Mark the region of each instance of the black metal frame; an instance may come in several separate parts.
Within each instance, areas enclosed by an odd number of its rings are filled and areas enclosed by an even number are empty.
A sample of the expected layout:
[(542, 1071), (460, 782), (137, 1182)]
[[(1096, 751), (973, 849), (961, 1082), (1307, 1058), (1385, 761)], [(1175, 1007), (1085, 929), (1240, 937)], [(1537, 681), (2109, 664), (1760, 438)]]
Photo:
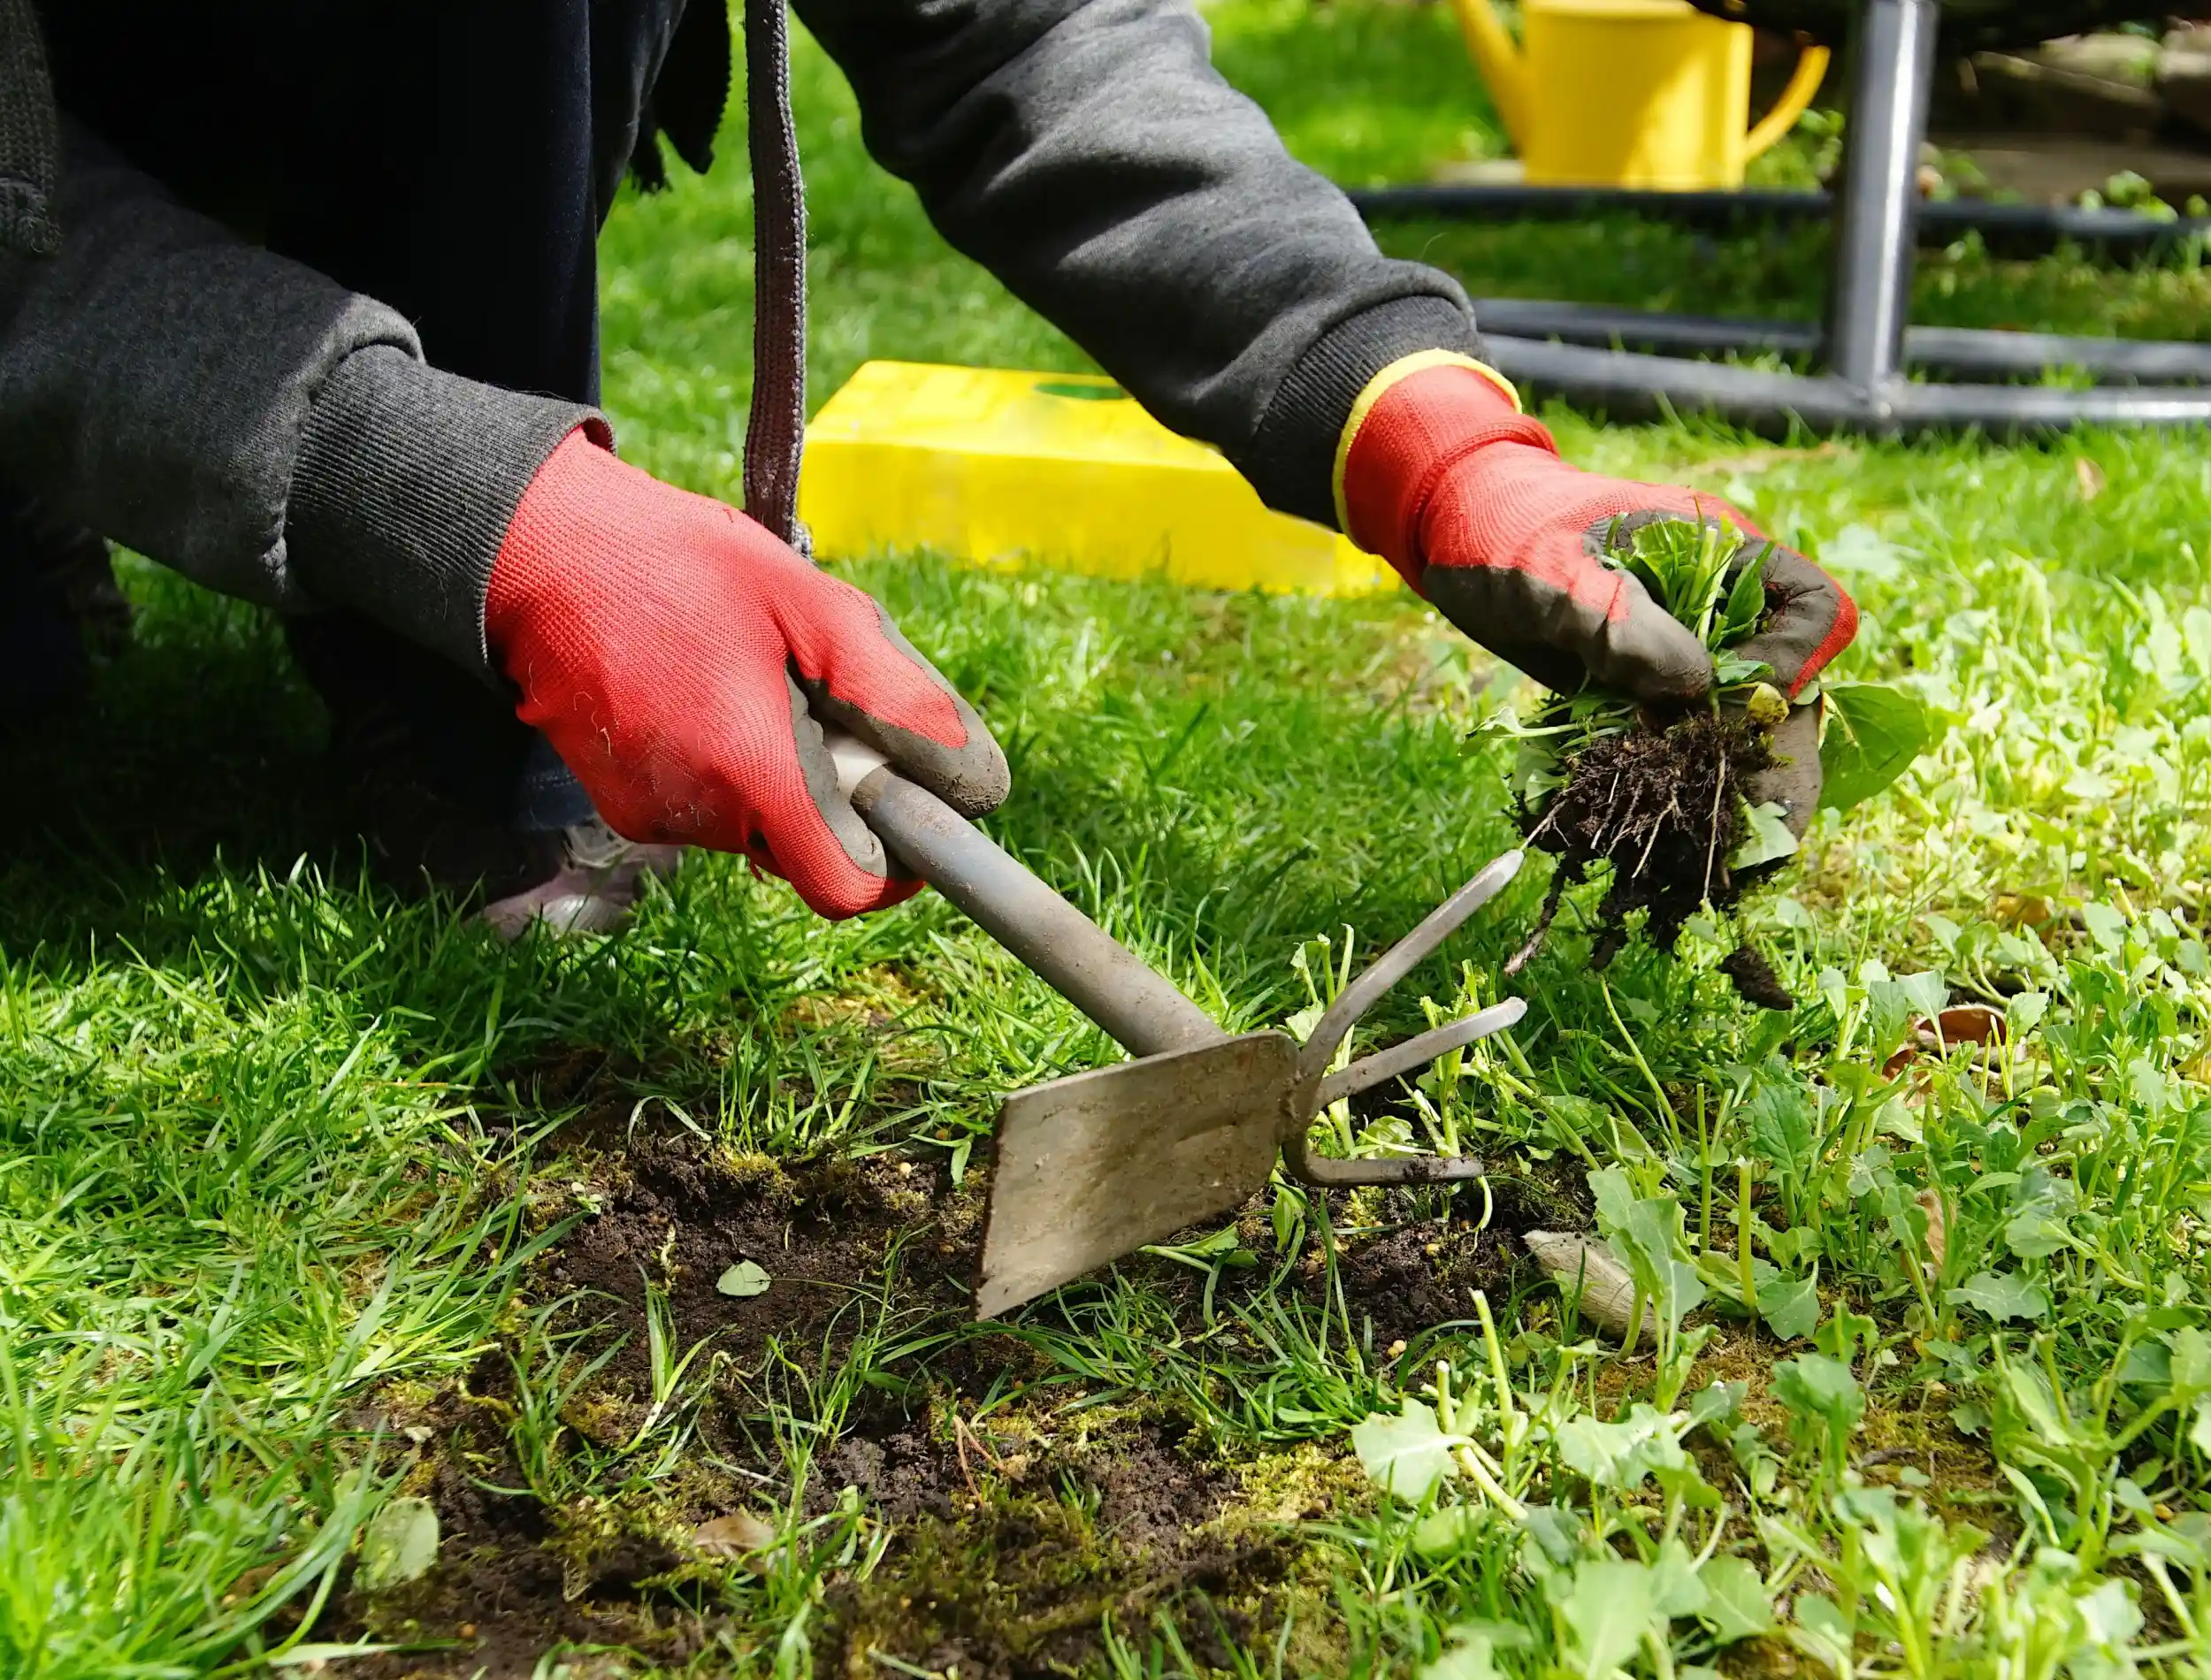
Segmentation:
[[(1807, 203), (1829, 210), (1834, 235), (1825, 320), (1821, 327), (1523, 300), (1476, 301), (1491, 361), (1518, 382), (1612, 412), (1710, 411), (1761, 429), (1791, 425), (1893, 432), (1976, 427), (2003, 432), (2055, 430), (2080, 424), (2184, 424), (2211, 422), (2211, 345), (1909, 326), (1908, 317), (1915, 248), (1923, 233), (1978, 225), (2016, 238), (2049, 227), (2061, 235), (2141, 245), (2211, 227), (2154, 223), (2121, 211), (2049, 212), (2029, 206), (1923, 204), (1916, 183), (1934, 72), (1940, 0), (1864, 0), (1851, 47), (1852, 94), (1841, 183), (1837, 194), (1670, 195), (1691, 218), (1714, 220), (1770, 210), (1802, 215)], [(1369, 214), (1433, 212), (1472, 192), (1496, 204), (1492, 189), (1409, 188), (1361, 195)], [(1809, 356), (1821, 370), (1801, 375), (1690, 358), (1735, 350)], [(2109, 382), (2082, 388), (1972, 382), (2039, 377), (2054, 369), (2081, 370)], [(1660, 195), (1549, 194), (1554, 202), (1624, 203)], [(1946, 372), (1960, 383), (1923, 383), (1911, 373)]]

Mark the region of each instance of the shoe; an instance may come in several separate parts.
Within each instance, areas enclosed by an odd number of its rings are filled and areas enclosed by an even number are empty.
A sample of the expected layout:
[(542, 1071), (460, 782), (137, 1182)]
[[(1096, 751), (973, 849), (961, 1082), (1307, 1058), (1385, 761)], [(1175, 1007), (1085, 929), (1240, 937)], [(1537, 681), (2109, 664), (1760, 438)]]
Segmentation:
[(491, 901), (480, 915), (503, 939), (513, 941), (535, 926), (556, 936), (613, 932), (628, 921), (648, 875), (664, 879), (674, 874), (683, 853), (680, 847), (629, 842), (595, 817), (561, 831), (562, 858), (560, 867), (537, 884)]

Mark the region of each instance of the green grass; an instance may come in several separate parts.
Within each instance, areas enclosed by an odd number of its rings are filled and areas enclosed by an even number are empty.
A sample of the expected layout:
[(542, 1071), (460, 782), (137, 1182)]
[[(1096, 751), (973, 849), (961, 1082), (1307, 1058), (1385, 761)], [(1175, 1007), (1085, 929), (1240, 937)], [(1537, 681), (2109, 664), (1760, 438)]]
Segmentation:
[[(2196, 1675), (2211, 1596), (2211, 973), (2201, 922), (2211, 865), (2211, 474), (2198, 439), (2100, 434), (2032, 450), (1977, 443), (1774, 448), (1700, 424), (1607, 431), (1551, 414), (1574, 459), (1723, 492), (1845, 576), (1867, 611), (1847, 673), (1909, 683), (1949, 719), (1941, 745), (1888, 795), (1814, 829), (1803, 868), (1749, 915), (1805, 1004), (1787, 1019), (1745, 1012), (1699, 937), (1588, 974), (1572, 908), (1526, 975), (1526, 1024), (1404, 1102), (1341, 1120), (1358, 1149), (1455, 1138), (1497, 1163), (1487, 1196), (1317, 1204), (1287, 1190), (1219, 1241), (1137, 1263), (991, 1329), (965, 1326), (951, 1280), (998, 1092), (1111, 1058), (1106, 1041), (937, 899), (831, 928), (727, 859), (697, 859), (618, 940), (516, 948), (364, 885), (307, 699), (265, 620), (136, 566), (142, 630), (80, 718), (5, 752), (21, 805), (0, 882), (0, 1668), (37, 1680), (254, 1671), (355, 1638), (436, 1646), (404, 1663), (466, 1676), (497, 1606), (357, 1592), (351, 1561), (366, 1517), (397, 1497), (493, 1501), (506, 1559), (547, 1558), (531, 1651), (491, 1672), (596, 1674), (1037, 1672), (1063, 1659), (1114, 1674), (1640, 1674)], [(950, 570), (921, 557), (853, 568), (992, 718), (1017, 773), (994, 833), (1233, 1023), (1285, 1020), (1344, 945), (1373, 950), (1509, 843), (1502, 749), (1468, 732), (1512, 694), (1410, 598), (1333, 604)], [(609, 398), (631, 455), (700, 489), (732, 493), (749, 365), (748, 202), (734, 152), (713, 177), (620, 208), (605, 245)], [(816, 401), (868, 355), (1079, 368), (1080, 354), (932, 239), (907, 191), (866, 165), (842, 88), (810, 50), (798, 68), (815, 214)], [(1217, 11), (1222, 59), (1314, 160), (1352, 179), (1399, 178), (1494, 140), (1437, 9), (1267, 4)], [(1809, 250), (1607, 228), (1392, 233), (1489, 287), (1782, 307)], [(640, 1215), (639, 1172), (705, 1149), (710, 1195), (654, 1192), (694, 1232), (762, 1205), (773, 1271), (828, 1206), (878, 1244), (851, 1294), (763, 1331), (729, 1322), (675, 1249), (586, 1277), (589, 1233)], [(2201, 277), (1960, 256), (1929, 268), (1928, 317), (2193, 329)], [(1666, 1308), (1656, 1356), (1592, 1340), (1504, 1233), (1600, 1218)], [(1543, 887), (1538, 868), (1411, 985), (1376, 1034), (1489, 998)], [(1406, 1403), (1469, 1443), (1433, 1454), (1427, 1508), (1392, 1500), (1361, 1471), (1351, 1432)], [(1880, 1077), (1911, 1016), (1944, 992), (2008, 1011), (2016, 1053), (1991, 1071), (1963, 1048)], [(617, 1590), (605, 1560), (742, 1506), (776, 1531), (748, 1562), (697, 1558)], [(1208, 1489), (1187, 1542), (1142, 1526), (1115, 1478), (1125, 1461)], [(934, 1463), (934, 1500), (894, 1516), (854, 1493), (859, 1451)], [(1708, 1395), (1695, 1428), (1630, 1409)], [(1947, 1228), (1940, 1264), (1922, 1264), (1930, 1202)], [(1718, 1649), (1765, 1601), (1777, 1630)], [(428, 1586), (477, 1580), (450, 1544)]]

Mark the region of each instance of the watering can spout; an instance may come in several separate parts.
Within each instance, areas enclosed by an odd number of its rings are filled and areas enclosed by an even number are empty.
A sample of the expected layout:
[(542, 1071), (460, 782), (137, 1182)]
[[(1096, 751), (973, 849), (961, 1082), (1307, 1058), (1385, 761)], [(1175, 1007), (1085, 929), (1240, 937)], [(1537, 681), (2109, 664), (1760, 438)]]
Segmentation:
[(1531, 97), (1526, 65), (1519, 47), (1488, 0), (1450, 0), (1466, 48), (1492, 96), (1504, 126), (1517, 149), (1526, 149)]

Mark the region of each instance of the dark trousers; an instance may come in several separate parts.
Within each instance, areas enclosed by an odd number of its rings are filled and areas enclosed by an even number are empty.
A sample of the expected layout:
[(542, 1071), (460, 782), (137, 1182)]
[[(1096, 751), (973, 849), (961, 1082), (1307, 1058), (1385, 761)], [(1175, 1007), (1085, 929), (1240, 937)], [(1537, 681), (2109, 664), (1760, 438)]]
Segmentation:
[[(61, 103), (189, 201), (262, 236), (268, 247), (394, 307), (414, 322), (432, 366), (502, 386), (585, 401), (598, 400), (595, 240), (605, 207), (594, 181), (590, 0), (233, 0), (226, 5), (142, 0), (92, 7), (50, 0), (43, 6)], [(544, 741), (513, 718), (510, 699), (359, 615), (336, 610), (290, 621), (287, 628), (298, 662), (331, 706), (341, 737), (372, 734), (414, 754), (432, 783), (482, 816), (539, 829), (587, 817), (590, 802)]]

